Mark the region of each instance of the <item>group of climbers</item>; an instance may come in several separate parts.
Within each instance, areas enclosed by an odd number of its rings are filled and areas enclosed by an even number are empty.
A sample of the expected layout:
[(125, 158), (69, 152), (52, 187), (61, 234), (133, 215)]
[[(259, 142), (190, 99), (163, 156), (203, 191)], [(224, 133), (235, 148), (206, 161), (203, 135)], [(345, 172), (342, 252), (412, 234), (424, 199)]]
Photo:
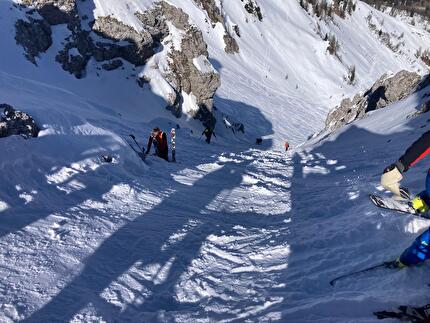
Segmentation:
[[(159, 127), (155, 127), (151, 132), (149, 137), (145, 155), (149, 155), (152, 146), (155, 150), (154, 156), (155, 155), (169, 162), (169, 156), (168, 141), (166, 133), (162, 131)], [(172, 128), (170, 134), (172, 153), (171, 161), (176, 162), (176, 132), (175, 128)], [(216, 135), (213, 129), (209, 127), (206, 127), (201, 135), (206, 137), (205, 142), (210, 144), (213, 135), (216, 139)], [(284, 147), (286, 152), (289, 150), (289, 143), (285, 141)], [(256, 144), (259, 145), (262, 143), (262, 139), (257, 137)]]
[[(151, 132), (148, 141), (147, 147), (145, 153), (147, 156), (150, 152), (153, 146), (155, 150), (154, 156), (155, 155), (169, 162), (169, 156), (168, 141), (166, 133), (162, 131), (159, 127), (155, 127)], [(176, 162), (176, 132), (175, 128), (172, 128), (170, 134), (172, 153), (171, 161)], [(212, 128), (206, 127), (202, 134), (206, 137), (205, 141), (210, 144), (213, 135), (216, 139), (216, 135)]]

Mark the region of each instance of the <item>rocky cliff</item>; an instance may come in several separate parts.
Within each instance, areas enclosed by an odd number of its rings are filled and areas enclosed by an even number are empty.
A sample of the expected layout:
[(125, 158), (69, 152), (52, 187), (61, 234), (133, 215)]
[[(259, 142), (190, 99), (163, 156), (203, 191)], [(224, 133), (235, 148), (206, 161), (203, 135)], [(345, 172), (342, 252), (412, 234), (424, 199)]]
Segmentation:
[[(168, 69), (163, 70), (162, 76), (171, 89), (170, 94), (166, 99), (167, 107), (179, 118), (184, 111), (194, 118), (200, 119), (207, 126), (214, 126), (215, 120), (213, 113), (213, 97), (220, 84), (220, 76), (210, 63), (206, 44), (201, 31), (191, 23), (188, 15), (180, 9), (163, 1), (155, 3), (152, 9), (144, 11), (136, 11), (135, 15), (141, 23), (139, 30), (111, 16), (104, 16), (93, 18), (79, 15), (79, 3), (75, 0), (24, 0), (21, 4), (21, 9), (26, 13), (26, 19), (21, 19), (16, 22), (16, 42), (23, 47), (28, 60), (37, 65), (37, 58), (52, 47), (52, 26), (65, 24), (71, 33), (63, 43), (62, 49), (56, 54), (56, 60), (64, 70), (72, 74), (78, 79), (86, 76), (88, 62), (92, 59), (100, 63), (102, 68), (109, 71), (122, 67), (124, 62), (137, 66), (144, 66), (155, 53), (165, 48)], [(197, 1), (214, 21), (224, 24), (221, 12), (214, 1)], [(226, 31), (226, 52), (238, 52), (238, 47), (233, 38)], [(183, 110), (184, 94), (192, 96), (194, 100), (194, 108)], [(142, 74), (137, 80), (140, 84), (151, 77)], [(202, 68), (197, 61), (207, 67)], [(175, 38), (175, 43), (169, 39)]]
[(378, 109), (383, 108), (408, 96), (418, 89), (424, 86), (423, 82), (428, 83), (418, 74), (413, 72), (401, 71), (392, 76), (384, 75), (379, 78), (370, 89), (363, 94), (358, 94), (351, 98), (344, 99), (339, 106), (329, 113), (325, 123), (325, 130), (331, 132), (358, 119), (364, 118), (368, 112)]

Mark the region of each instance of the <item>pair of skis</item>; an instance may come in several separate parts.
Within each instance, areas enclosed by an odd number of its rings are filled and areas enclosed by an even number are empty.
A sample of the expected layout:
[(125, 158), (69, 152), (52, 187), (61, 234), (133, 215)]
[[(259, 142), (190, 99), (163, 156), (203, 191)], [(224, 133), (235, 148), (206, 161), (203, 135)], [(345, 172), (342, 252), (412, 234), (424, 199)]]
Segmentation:
[[(410, 204), (410, 200), (406, 200), (400, 201), (390, 197), (382, 197), (374, 194), (370, 194), (369, 197), (372, 203), (376, 206), (383, 209), (396, 211), (405, 214), (409, 214), (421, 218), (426, 219), (430, 219), (430, 215), (427, 213), (418, 213)], [(354, 277), (359, 276), (365, 273), (377, 270), (390, 269), (397, 269), (399, 268), (398, 264), (396, 260), (391, 260), (372, 266), (366, 268), (361, 270), (345, 274), (337, 277), (330, 281), (330, 285), (334, 286), (338, 281)]]
[(389, 197), (382, 197), (374, 194), (370, 194), (369, 197), (373, 204), (378, 207), (384, 209), (391, 210), (412, 215), (418, 217), (426, 219), (430, 219), (430, 215), (427, 213), (418, 213), (410, 204), (411, 200), (397, 200), (393, 198)]

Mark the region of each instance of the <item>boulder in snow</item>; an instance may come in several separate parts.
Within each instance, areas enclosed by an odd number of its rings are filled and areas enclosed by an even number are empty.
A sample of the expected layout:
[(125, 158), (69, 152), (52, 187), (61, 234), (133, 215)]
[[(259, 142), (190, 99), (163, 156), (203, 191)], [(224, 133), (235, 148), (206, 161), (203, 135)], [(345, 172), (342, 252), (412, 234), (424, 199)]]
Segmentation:
[(4, 116), (0, 118), (0, 137), (4, 137), (14, 135), (20, 135), (26, 138), (33, 137), (37, 137), (40, 130), (31, 116), (24, 112), (17, 111), (11, 106), (7, 104), (0, 104), (0, 109), (4, 110), (3, 114)]

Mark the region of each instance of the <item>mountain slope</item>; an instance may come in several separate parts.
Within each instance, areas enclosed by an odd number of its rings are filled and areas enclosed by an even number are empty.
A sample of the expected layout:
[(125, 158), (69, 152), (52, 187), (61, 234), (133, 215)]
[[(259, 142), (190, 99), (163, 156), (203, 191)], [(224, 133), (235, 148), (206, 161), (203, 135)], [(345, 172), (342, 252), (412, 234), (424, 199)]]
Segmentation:
[[(15, 44), (15, 20), (26, 16), (9, 1), (0, 2), (0, 95), (2, 100), (30, 113), (43, 127), (39, 137), (28, 141), (18, 136), (0, 139), (0, 292), (0, 321), (5, 322), (204, 322), (211, 321), (374, 322), (372, 311), (388, 309), (403, 304), (421, 305), (427, 302), (427, 266), (382, 274), (374, 273), (329, 286), (329, 281), (338, 275), (394, 258), (428, 225), (427, 221), (376, 209), (366, 195), (381, 189), (378, 185), (381, 170), (396, 159), (429, 125), (427, 114), (410, 117), (429, 98), (430, 87), (386, 108), (371, 112), (368, 117), (331, 134), (323, 134), (305, 142), (307, 135), (322, 128), (327, 111), (343, 97), (369, 87), (381, 74), (407, 68), (425, 73), (424, 65), (414, 58), (415, 49), (429, 41), (429, 35), (418, 27), (408, 26), (359, 2), (352, 16), (326, 23), (307, 13), (294, 1), (260, 3), (263, 21), (245, 11), (241, 1), (223, 1), (224, 24), (229, 28), (238, 23), (241, 36), (236, 38), (240, 49), (238, 54), (226, 54), (222, 23), (210, 24), (206, 13), (192, 1), (168, 2), (182, 7), (202, 32), (208, 45), (210, 61), (220, 74), (222, 84), (215, 97), (218, 137), (208, 146), (201, 138), (202, 123), (183, 115), (179, 120), (165, 109), (165, 99), (148, 86), (136, 85), (137, 76), (153, 66), (137, 67), (123, 61), (124, 68), (108, 72), (100, 69), (100, 62), (90, 60), (85, 78), (79, 79), (63, 71), (54, 59), (70, 32), (65, 25), (53, 26), (53, 46), (36, 58), (37, 66), (25, 60), (23, 48)], [(151, 128), (157, 125), (166, 131), (177, 125), (177, 163), (168, 163), (150, 155), (144, 164), (125, 142), (132, 132), (143, 147)], [(89, 9), (96, 15), (109, 14), (138, 29), (133, 11), (151, 8), (152, 1), (84, 1), (81, 16)], [(423, 189), (425, 160), (408, 172), (404, 182), (415, 193)], [(397, 35), (396, 42), (404, 43), (393, 53), (366, 24), (369, 19), (377, 28)], [(339, 39), (341, 60), (325, 52), (328, 45), (316, 32), (318, 23), (322, 33), (331, 32)], [(245, 134), (235, 134), (221, 124), (223, 113), (245, 125)], [(342, 78), (351, 64), (357, 66), (357, 82), (349, 87)], [(279, 145), (287, 138), (296, 147), (287, 154), (279, 152)], [(101, 162), (102, 153), (114, 156), (114, 163)], [(259, 135), (264, 137), (263, 146), (251, 146)], [(152, 58), (161, 62), (167, 45)], [(206, 66), (203, 59), (195, 61), (199, 67)]]
[[(247, 106), (252, 106), (260, 110), (274, 125), (273, 139), (278, 143), (288, 140), (296, 145), (322, 128), (325, 115), (344, 97), (350, 97), (359, 90), (365, 90), (384, 73), (395, 73), (402, 69), (414, 70), (423, 75), (427, 69), (415, 56), (418, 49), (430, 46), (430, 36), (418, 26), (407, 25), (360, 2), (356, 6), (356, 10), (345, 18), (321, 19), (303, 9), (298, 1), (266, 3), (259, 4), (263, 17), (262, 22), (246, 11), (241, 1), (223, 2), (221, 11), (224, 22), (212, 22), (206, 12), (194, 0), (171, 2), (189, 15), (190, 22), (198, 27), (207, 43), (211, 63), (220, 72), (221, 86), (215, 95), (215, 105), (219, 110), (217, 131), (223, 132), (221, 113), (227, 115), (236, 121), (244, 123), (251, 142), (256, 137), (267, 135), (266, 130), (258, 128), (258, 123), (252, 122), (253, 116), (248, 114)], [(125, 62), (124, 69), (111, 72), (99, 71), (100, 63), (90, 60), (86, 79), (78, 81), (61, 71), (54, 58), (62, 46), (61, 42), (69, 33), (64, 25), (54, 26), (53, 46), (45, 54), (41, 54), (37, 68), (22, 58), (22, 48), (15, 46), (14, 29), (15, 19), (24, 17), (22, 12), (13, 8), (8, 0), (2, 3), (2, 11), (11, 13), (1, 21), (3, 30), (7, 31), (2, 39), (2, 44), (7, 50), (1, 53), (0, 69), (10, 74), (50, 84), (54, 84), (118, 111), (131, 107), (150, 118), (155, 114), (171, 119), (163, 110), (170, 92), (153, 88), (161, 83), (159, 77), (152, 88), (144, 87), (144, 94), (135, 82), (137, 75), (148, 73), (151, 66), (163, 71), (168, 50), (163, 50), (162, 55), (145, 68), (136, 68)], [(105, 1), (76, 2), (81, 16), (98, 17), (109, 15), (138, 30), (143, 27), (134, 14), (146, 10), (154, 5), (153, 1), (135, 2)], [(227, 54), (224, 50), (225, 46), (224, 37), (226, 31), (234, 36), (239, 48), (238, 54)], [(335, 36), (339, 44), (338, 58), (327, 53), (328, 41), (323, 40), (326, 34)], [(353, 65), (357, 69), (354, 85), (348, 85), (344, 79)], [(108, 94), (110, 88), (119, 88), (113, 95)], [(87, 26), (90, 20), (83, 20), (83, 27)], [(240, 37), (235, 34), (235, 27), (239, 31)]]

